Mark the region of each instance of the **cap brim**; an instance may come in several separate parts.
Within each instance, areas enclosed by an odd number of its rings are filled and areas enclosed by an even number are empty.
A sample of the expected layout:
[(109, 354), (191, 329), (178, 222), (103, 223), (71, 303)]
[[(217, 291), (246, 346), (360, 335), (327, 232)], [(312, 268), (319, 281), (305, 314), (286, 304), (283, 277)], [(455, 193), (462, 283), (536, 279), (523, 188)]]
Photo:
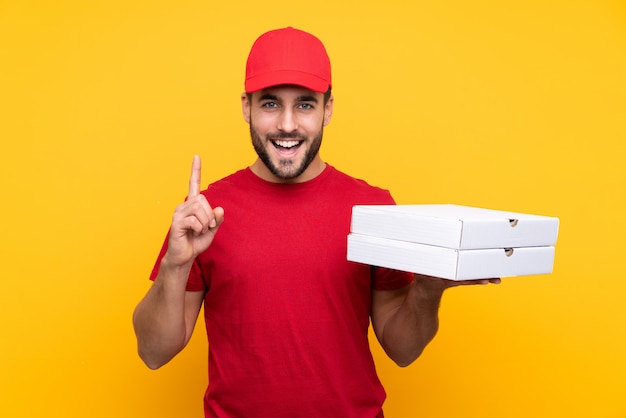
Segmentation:
[(245, 90), (249, 93), (280, 85), (294, 85), (301, 86), (313, 91), (324, 93), (331, 87), (329, 81), (308, 73), (286, 70), (282, 70), (261, 74), (250, 78), (245, 81)]

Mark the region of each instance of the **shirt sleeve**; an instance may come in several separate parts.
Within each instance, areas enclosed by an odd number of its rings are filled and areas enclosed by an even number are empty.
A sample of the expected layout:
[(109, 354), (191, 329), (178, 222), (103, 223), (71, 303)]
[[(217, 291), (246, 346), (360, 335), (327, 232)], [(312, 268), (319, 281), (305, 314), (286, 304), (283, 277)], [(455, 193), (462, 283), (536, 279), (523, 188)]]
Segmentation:
[(414, 281), (413, 273), (405, 272), (386, 268), (371, 266), (372, 285), (373, 290), (396, 290), (408, 286)]

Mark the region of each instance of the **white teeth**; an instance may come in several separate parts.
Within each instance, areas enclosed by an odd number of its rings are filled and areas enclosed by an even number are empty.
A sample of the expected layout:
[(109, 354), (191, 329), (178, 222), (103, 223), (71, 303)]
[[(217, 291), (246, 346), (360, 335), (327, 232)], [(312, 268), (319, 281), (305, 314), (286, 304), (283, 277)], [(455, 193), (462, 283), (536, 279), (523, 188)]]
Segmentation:
[(286, 148), (290, 148), (295, 146), (299, 144), (299, 141), (275, 141), (276, 144), (281, 147)]

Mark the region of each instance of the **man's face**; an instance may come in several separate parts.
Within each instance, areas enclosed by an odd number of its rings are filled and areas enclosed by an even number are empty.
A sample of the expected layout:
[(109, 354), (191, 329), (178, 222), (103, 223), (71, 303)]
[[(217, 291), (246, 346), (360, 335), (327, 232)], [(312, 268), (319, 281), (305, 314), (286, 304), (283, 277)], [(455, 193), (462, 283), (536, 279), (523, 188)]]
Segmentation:
[(267, 170), (262, 177), (274, 182), (291, 182), (306, 181), (320, 173), (325, 165), (318, 156), (323, 134), (323, 127), (329, 123), (332, 112), (332, 97), (324, 105), (324, 95), (298, 86), (278, 86), (252, 93), (249, 100), (246, 94), (242, 96), (244, 117), (250, 125), (251, 139), (256, 152)]

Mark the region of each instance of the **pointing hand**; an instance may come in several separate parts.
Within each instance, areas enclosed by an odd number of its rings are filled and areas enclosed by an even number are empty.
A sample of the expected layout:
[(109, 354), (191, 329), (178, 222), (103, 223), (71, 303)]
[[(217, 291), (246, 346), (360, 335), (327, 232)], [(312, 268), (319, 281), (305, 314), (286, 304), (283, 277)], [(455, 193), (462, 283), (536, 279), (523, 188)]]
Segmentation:
[(194, 156), (189, 184), (189, 192), (186, 201), (177, 207), (173, 216), (169, 236), (168, 250), (166, 256), (173, 265), (182, 267), (191, 264), (195, 258), (209, 247), (215, 236), (219, 227), (224, 219), (224, 211), (222, 207), (211, 208), (205, 196), (200, 193), (201, 169), (201, 160), (199, 156)]

